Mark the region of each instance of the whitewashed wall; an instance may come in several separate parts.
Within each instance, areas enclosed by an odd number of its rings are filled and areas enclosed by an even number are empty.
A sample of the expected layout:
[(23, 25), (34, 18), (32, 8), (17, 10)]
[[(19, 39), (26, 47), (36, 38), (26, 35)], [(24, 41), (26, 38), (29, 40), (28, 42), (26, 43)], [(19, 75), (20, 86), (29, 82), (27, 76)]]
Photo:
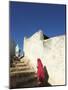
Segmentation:
[(24, 52), (26, 57), (30, 59), (30, 62), (33, 67), (34, 67), (35, 71), (37, 70), (37, 58), (41, 58), (42, 62), (44, 65), (45, 66), (46, 66), (49, 76), (49, 82), (53, 85), (61, 85), (65, 84), (65, 37), (64, 35), (56, 37), (51, 38), (46, 40), (43, 40), (43, 33), (40, 31), (36, 33), (31, 37), (29, 38), (24, 38)]
[(61, 85), (65, 84), (65, 36), (58, 36), (60, 37), (55, 37), (48, 40), (44, 41), (44, 60), (43, 58), (44, 65), (46, 65), (49, 75), (50, 79), (49, 77), (49, 82), (50, 82), (54, 85)]
[(43, 58), (43, 45), (42, 38), (43, 40), (43, 35), (41, 31), (40, 31), (36, 33), (31, 37), (29, 38), (24, 38), (24, 50), (25, 56), (29, 58), (30, 60), (31, 65), (34, 66), (35, 72), (37, 69), (37, 58)]

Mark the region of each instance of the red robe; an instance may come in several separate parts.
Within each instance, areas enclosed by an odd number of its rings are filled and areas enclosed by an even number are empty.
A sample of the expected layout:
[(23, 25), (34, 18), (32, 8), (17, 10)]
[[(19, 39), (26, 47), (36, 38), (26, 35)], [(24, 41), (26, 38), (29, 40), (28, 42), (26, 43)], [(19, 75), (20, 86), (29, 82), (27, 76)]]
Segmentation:
[(38, 80), (41, 82), (43, 82), (45, 78), (44, 69), (43, 65), (41, 61), (42, 60), (38, 58), (37, 61), (38, 68), (37, 71)]

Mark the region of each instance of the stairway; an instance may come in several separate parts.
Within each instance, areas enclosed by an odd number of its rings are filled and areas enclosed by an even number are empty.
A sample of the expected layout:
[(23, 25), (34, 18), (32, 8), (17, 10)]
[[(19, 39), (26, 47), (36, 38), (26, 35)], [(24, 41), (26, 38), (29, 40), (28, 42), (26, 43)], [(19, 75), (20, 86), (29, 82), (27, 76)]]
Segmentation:
[(23, 88), (36, 87), (37, 85), (37, 77), (33, 68), (31, 68), (29, 64), (28, 59), (24, 57), (25, 58), (23, 58), (19, 61), (15, 63), (14, 61), (13, 65), (14, 63), (14, 67), (10, 67), (10, 88)]

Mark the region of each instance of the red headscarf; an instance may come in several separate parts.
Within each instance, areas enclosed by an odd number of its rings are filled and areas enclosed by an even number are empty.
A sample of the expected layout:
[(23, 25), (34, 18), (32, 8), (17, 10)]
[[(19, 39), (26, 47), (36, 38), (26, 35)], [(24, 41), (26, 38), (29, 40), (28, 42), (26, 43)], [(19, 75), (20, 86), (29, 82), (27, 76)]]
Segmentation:
[(44, 69), (43, 65), (41, 61), (42, 60), (38, 58), (37, 61), (38, 69), (37, 70), (37, 74), (39, 81), (43, 82), (45, 78)]

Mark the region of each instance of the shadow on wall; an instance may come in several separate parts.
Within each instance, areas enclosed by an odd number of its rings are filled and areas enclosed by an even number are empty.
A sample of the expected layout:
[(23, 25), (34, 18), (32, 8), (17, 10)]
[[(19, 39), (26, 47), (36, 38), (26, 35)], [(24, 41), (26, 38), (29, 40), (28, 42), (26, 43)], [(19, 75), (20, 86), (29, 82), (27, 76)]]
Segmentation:
[(48, 82), (49, 76), (45, 65), (44, 68), (45, 78), (44, 82), (42, 82), (37, 86), (40, 87), (46, 87), (53, 86)]
[(48, 81), (49, 77), (48, 72), (46, 66), (44, 66), (45, 78), (45, 82), (43, 86), (49, 87), (47, 86), (52, 86)]

